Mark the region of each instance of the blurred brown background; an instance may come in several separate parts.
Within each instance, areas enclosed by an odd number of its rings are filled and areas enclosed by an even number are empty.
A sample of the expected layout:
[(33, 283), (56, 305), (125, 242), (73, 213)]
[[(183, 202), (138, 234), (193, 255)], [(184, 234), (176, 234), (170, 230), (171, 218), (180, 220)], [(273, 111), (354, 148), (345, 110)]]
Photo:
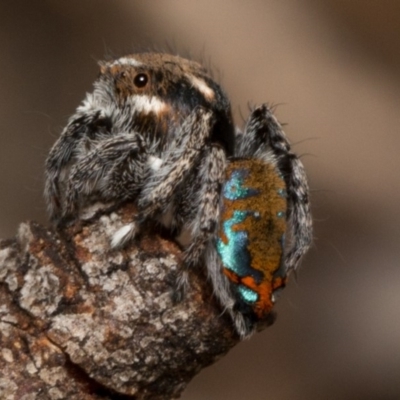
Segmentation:
[(218, 399), (288, 400), (333, 399), (387, 400), (400, 399), (400, 249), (399, 184), (400, 112), (400, 3), (396, 0), (306, 0), (302, 2), (294, 0), (204, 0), (132, 1), (124, 0), (13, 0), (0, 3), (0, 237), (9, 237), (15, 234), (19, 222), (30, 218), (46, 223), (45, 207), (42, 197), (44, 159), (50, 147), (96, 77), (96, 60), (111, 52), (119, 55), (132, 52), (139, 47), (174, 47), (178, 53), (210, 60), (230, 97), (239, 124), (247, 113), (247, 104), (266, 102), (278, 104), (277, 116), (287, 124), (286, 131), (309, 171), (315, 222), (315, 245), (303, 263), (297, 281), (293, 279), (277, 304), (278, 320), (274, 326), (240, 345), (219, 362), (196, 377), (183, 396), (183, 400)]

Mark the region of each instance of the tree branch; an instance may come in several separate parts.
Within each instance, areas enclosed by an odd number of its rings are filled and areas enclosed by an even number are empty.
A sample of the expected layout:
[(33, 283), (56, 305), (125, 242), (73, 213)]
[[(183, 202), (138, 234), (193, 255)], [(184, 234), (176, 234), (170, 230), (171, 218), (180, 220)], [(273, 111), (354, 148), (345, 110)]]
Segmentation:
[(172, 240), (157, 234), (150, 227), (140, 238), (125, 249), (117, 251), (110, 249), (110, 236), (118, 229), (131, 221), (135, 210), (131, 204), (114, 211), (101, 210), (65, 229), (51, 230), (33, 222), (21, 224), (16, 239), (0, 241), (0, 399), (20, 399), (35, 395), (42, 399), (163, 399), (178, 398), (193, 376), (225, 354), (239, 341), (230, 320), (213, 297), (210, 284), (201, 271), (191, 271), (190, 278), (191, 287), (183, 301), (177, 305), (172, 302), (171, 295), (176, 277), (181, 267), (181, 250)]

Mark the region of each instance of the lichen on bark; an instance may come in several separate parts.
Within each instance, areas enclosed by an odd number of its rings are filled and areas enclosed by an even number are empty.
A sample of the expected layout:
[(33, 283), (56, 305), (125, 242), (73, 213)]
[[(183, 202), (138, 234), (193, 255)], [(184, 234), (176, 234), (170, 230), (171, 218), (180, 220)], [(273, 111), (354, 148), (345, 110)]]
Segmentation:
[(23, 223), (14, 239), (0, 241), (0, 399), (177, 399), (193, 376), (225, 354), (239, 341), (229, 317), (224, 314), (213, 296), (211, 286), (201, 270), (190, 271), (190, 288), (182, 302), (173, 303), (172, 294), (177, 276), (181, 268), (181, 250), (174, 241), (151, 227), (142, 232), (139, 238), (122, 250), (110, 249), (110, 236), (124, 224), (131, 221), (136, 209), (128, 204), (114, 211), (100, 210), (89, 218), (78, 221), (64, 229), (50, 229), (33, 222)]

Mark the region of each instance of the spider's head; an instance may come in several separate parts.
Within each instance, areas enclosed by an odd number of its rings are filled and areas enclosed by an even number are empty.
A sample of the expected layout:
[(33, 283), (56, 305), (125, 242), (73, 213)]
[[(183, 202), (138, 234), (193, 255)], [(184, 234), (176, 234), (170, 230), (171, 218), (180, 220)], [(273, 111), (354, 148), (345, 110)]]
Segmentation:
[(234, 131), (229, 100), (221, 88), (199, 63), (176, 56), (159, 53), (143, 53), (126, 56), (110, 62), (100, 64), (100, 75), (95, 84), (95, 91), (93, 96), (105, 102), (105, 105), (118, 110), (117, 123), (127, 130), (132, 129), (154, 135), (163, 143), (169, 143), (176, 133), (176, 129), (191, 112), (198, 107), (203, 107), (212, 111), (215, 119), (213, 131), (210, 135), (211, 141), (218, 142), (227, 150), (228, 154), (233, 152), (233, 145)]

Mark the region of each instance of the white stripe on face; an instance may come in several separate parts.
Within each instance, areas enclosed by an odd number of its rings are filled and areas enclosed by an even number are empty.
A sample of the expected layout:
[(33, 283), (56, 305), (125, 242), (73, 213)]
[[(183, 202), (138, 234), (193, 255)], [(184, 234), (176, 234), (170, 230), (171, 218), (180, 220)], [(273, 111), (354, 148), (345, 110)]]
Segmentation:
[(166, 110), (167, 104), (163, 101), (158, 98), (153, 96), (141, 95), (131, 95), (131, 101), (135, 107), (135, 111), (148, 113), (152, 112), (157, 114)]
[(109, 64), (110, 66), (121, 65), (125, 65), (134, 66), (134, 67), (143, 65), (142, 63), (133, 58), (127, 57), (122, 57)]
[(215, 94), (213, 90), (208, 86), (204, 80), (196, 77), (190, 74), (187, 74), (187, 76), (192, 85), (197, 89), (204, 95), (206, 99), (210, 101), (214, 99)]

